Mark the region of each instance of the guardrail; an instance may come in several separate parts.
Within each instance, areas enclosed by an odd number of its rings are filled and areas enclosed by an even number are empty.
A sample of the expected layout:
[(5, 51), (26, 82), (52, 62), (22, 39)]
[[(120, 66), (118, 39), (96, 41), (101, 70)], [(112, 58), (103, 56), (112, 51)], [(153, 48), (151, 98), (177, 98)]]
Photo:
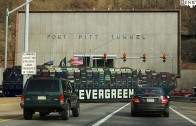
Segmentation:
[(172, 101), (183, 102), (196, 102), (196, 97), (192, 97), (178, 96), (170, 96), (170, 100)]

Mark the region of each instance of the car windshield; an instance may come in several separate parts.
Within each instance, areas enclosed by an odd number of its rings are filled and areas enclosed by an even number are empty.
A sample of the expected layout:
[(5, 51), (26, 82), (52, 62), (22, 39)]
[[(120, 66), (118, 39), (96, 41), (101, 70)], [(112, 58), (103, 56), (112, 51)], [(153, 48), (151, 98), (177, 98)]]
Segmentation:
[(26, 90), (28, 92), (57, 92), (61, 89), (59, 89), (59, 85), (58, 80), (30, 80), (28, 83)]
[(164, 91), (162, 89), (156, 88), (139, 88), (136, 93), (137, 94), (155, 94), (156, 96), (156, 94), (160, 95), (164, 94)]

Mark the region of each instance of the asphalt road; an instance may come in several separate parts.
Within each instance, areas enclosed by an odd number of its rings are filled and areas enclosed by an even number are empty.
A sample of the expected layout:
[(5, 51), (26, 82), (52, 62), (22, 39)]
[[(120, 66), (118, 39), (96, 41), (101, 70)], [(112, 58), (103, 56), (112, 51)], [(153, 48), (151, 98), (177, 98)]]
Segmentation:
[(21, 110), (18, 104), (16, 104), (14, 108), (10, 108), (9, 105), (4, 105), (4, 109), (3, 110), (1, 105), (0, 114), (0, 126), (65, 126), (63, 125), (70, 126), (93, 126), (91, 125), (98, 126), (98, 125), (105, 126), (195, 126), (196, 124), (196, 103), (171, 102), (170, 117), (168, 118), (162, 117), (159, 115), (152, 115), (148, 114), (144, 115), (140, 115), (136, 117), (131, 117), (130, 112), (130, 104), (126, 103), (81, 103), (81, 112), (80, 117), (70, 117), (70, 120), (66, 121), (67, 120), (61, 120), (60, 116), (58, 114), (54, 113), (49, 115), (44, 118), (40, 118), (37, 112), (34, 116), (32, 120), (24, 120), (22, 116), (22, 108)]

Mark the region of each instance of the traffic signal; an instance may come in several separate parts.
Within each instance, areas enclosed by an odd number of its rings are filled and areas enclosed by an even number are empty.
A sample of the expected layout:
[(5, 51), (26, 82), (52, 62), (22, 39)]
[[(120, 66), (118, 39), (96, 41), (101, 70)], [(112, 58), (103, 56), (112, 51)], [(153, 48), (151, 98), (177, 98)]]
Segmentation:
[(108, 54), (104, 53), (104, 61), (107, 62), (107, 55)]
[(166, 54), (164, 52), (163, 57), (163, 62), (166, 62)]
[(125, 63), (126, 59), (126, 53), (124, 53), (123, 56), (123, 60)]
[(143, 57), (143, 62), (146, 62), (146, 56), (147, 56), (144, 52)]

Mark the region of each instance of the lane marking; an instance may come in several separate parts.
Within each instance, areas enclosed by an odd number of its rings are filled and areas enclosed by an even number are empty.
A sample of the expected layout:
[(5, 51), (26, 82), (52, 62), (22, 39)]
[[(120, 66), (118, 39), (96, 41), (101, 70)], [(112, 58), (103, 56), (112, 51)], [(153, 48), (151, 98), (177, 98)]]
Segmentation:
[(115, 114), (130, 104), (129, 102), (128, 104), (127, 104), (123, 106), (117, 110), (111, 113), (104, 118), (103, 118), (91, 126), (98, 126), (107, 120)]
[(5, 122), (18, 119), (23, 117), (15, 117), (17, 118), (12, 118), (8, 119), (0, 120), (0, 124), (2, 122)]
[(184, 115), (175, 110), (171, 107), (170, 108), (170, 109), (180, 116), (187, 120), (195, 125), (196, 125), (196, 122)]

